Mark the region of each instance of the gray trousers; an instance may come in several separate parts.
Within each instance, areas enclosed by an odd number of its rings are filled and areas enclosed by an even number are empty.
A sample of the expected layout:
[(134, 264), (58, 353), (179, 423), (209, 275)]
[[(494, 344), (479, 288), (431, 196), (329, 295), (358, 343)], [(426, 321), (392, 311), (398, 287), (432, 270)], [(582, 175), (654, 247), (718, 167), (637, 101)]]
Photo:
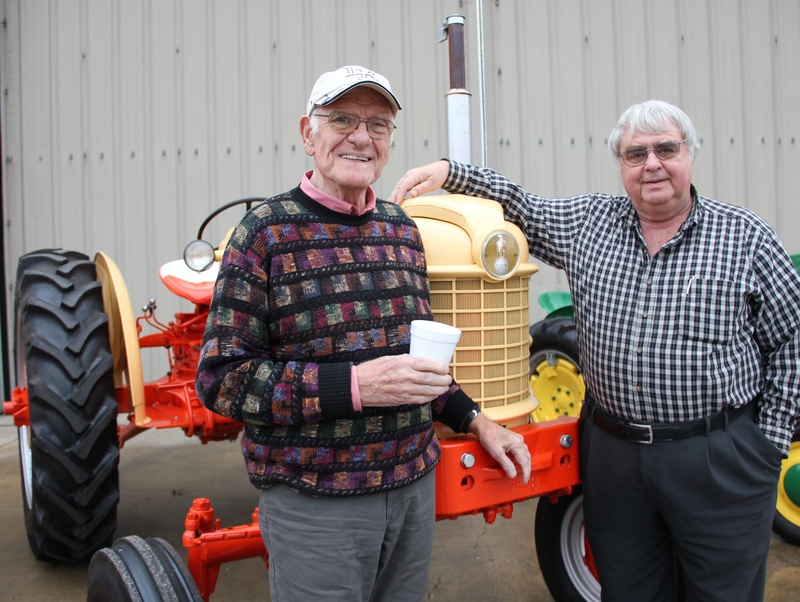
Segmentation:
[(586, 528), (601, 582), (603, 600), (627, 602), (634, 600), (650, 601), (675, 600), (674, 558), (679, 562), (686, 601), (763, 601), (771, 527), (775, 507), (782, 454), (763, 434), (753, 420), (755, 412), (749, 412), (723, 429), (678, 441), (648, 445), (629, 442), (601, 430), (589, 417), (583, 420), (581, 444), (582, 480)]
[(407, 601), (419, 602), (424, 599), (434, 539), (435, 515), (435, 470), (419, 481), (397, 490), (350, 497), (312, 497), (298, 493), (283, 484), (262, 490), (259, 505), (259, 521), (262, 537), (269, 554), (269, 579), (272, 602), (308, 602), (314, 600), (353, 602)]

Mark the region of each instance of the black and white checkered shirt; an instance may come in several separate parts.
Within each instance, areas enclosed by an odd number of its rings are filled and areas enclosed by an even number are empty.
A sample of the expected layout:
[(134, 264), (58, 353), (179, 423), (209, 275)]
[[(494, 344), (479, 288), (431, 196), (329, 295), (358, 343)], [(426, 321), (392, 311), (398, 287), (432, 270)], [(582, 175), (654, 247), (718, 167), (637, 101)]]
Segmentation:
[(452, 163), (445, 190), (493, 199), (502, 203), (506, 217), (526, 234), (532, 256), (566, 272), (573, 299), (582, 368), (587, 386), (600, 408), (623, 419), (643, 423), (677, 422), (702, 418), (727, 407), (739, 407), (761, 394), (759, 424), (763, 432), (786, 455), (800, 414), (800, 278), (776, 234), (764, 221), (748, 210), (695, 195), (691, 216), (653, 258), (649, 255), (630, 197), (594, 193), (565, 199), (549, 199), (530, 194), (492, 170)]

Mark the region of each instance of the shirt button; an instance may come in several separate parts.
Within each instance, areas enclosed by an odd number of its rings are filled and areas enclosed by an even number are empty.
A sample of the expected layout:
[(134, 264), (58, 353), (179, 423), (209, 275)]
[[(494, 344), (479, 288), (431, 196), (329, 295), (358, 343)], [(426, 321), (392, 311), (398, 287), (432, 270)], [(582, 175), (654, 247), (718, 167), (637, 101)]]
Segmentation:
[(635, 391), (640, 393), (641, 391), (642, 393), (642, 387), (640, 386), (636, 386), (635, 389)]
[(643, 353), (642, 352), (642, 348), (640, 347), (636, 349), (636, 353), (639, 354)]
[(648, 312), (643, 312), (642, 316), (643, 318), (647, 318), (648, 316)]
[(650, 286), (652, 285), (652, 279), (648, 279), (646, 282), (647, 285)]

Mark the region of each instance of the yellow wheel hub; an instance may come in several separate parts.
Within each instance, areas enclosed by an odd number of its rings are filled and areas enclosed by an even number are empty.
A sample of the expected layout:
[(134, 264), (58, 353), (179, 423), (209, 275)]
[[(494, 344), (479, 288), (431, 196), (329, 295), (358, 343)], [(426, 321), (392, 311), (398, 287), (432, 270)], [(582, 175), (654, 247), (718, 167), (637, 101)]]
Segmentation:
[(530, 378), (531, 388), (539, 401), (539, 407), (532, 413), (532, 417), (535, 422), (540, 422), (557, 418), (561, 416), (578, 417), (585, 395), (585, 384), (577, 366), (573, 363), (563, 358), (551, 358), (538, 364)]

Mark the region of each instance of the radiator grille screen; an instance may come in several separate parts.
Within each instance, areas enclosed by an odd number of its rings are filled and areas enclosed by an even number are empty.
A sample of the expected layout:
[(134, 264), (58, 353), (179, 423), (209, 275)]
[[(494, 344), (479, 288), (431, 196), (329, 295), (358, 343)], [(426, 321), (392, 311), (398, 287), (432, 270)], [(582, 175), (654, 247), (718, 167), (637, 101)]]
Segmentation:
[(437, 321), (452, 325), (462, 330), (462, 337), (456, 349), (451, 367), (454, 377), (468, 395), (484, 408), (506, 406), (525, 401), (530, 397), (528, 360), (529, 330), (528, 275), (493, 283), (482, 279), (438, 279), (430, 281), (432, 308)]

